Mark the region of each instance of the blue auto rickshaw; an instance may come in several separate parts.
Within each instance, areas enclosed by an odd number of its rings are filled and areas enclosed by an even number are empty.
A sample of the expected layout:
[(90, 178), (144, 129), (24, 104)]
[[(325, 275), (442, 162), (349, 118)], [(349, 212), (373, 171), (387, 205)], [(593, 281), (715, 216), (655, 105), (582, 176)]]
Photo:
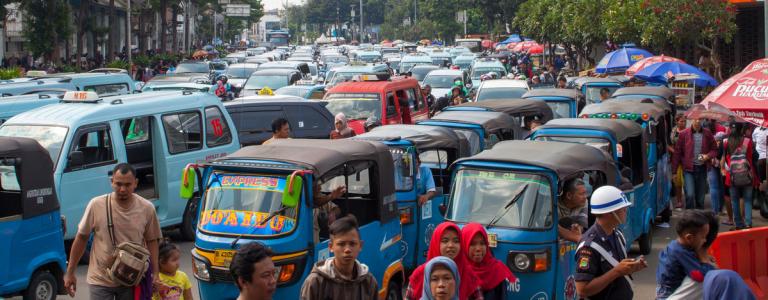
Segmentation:
[(340, 198), (333, 201), (343, 215), (350, 214), (356, 216), (360, 225), (360, 234), (366, 245), (357, 259), (367, 265), (380, 286), (379, 299), (399, 299), (405, 278), (402, 260), (405, 254), (395, 193), (393, 162), (390, 149), (382, 143), (362, 140), (322, 140), (280, 139), (268, 145), (250, 146), (212, 162), (186, 168), (181, 194), (185, 197), (193, 197), (195, 186), (194, 182), (199, 175), (197, 189), (203, 191), (194, 248), (192, 252), (194, 276), (198, 279), (201, 299), (236, 299), (239, 291), (233, 283), (228, 266), (239, 245), (257, 241), (269, 246), (275, 253), (272, 259), (277, 269), (277, 288), (274, 299), (298, 299), (302, 285), (315, 263), (331, 256), (329, 251), (328, 220), (318, 215), (319, 232), (314, 230), (315, 194), (330, 191), (339, 186), (346, 186), (347, 192)]
[(470, 146), (470, 155), (473, 155), (491, 147), (496, 143), (503, 140), (511, 140), (520, 134), (518, 133), (520, 126), (512, 117), (505, 113), (484, 110), (478, 109), (478, 111), (444, 111), (434, 116), (430, 119), (417, 122), (420, 125), (427, 125), (445, 127), (451, 129), (458, 134), (465, 136), (469, 142)]
[(660, 86), (644, 86), (642, 87), (629, 87), (621, 88), (615, 91), (612, 96), (613, 99), (621, 100), (636, 99), (651, 99), (658, 102), (666, 103), (671, 107), (673, 117), (676, 113), (676, 96), (674, 91), (668, 87)]
[(526, 118), (536, 116), (541, 124), (551, 121), (554, 116), (553, 111), (547, 103), (541, 100), (531, 99), (512, 98), (508, 99), (498, 99), (476, 102), (469, 102), (454, 106), (445, 107), (444, 111), (492, 111), (505, 113), (512, 117), (515, 125), (513, 127), (514, 139), (523, 139), (531, 132), (525, 123)]
[(507, 299), (577, 299), (574, 275), (576, 268), (574, 256), (577, 244), (560, 238), (558, 234), (558, 225), (567, 219), (558, 215), (557, 205), (566, 181), (589, 174), (595, 180), (591, 183), (594, 188), (607, 184), (618, 186), (617, 177), (618, 172), (610, 157), (597, 148), (576, 143), (533, 141), (503, 141), (477, 155), (459, 160), (453, 165), (454, 181), (448, 202), (445, 219), (460, 224), (475, 222), (484, 225), (488, 233), (489, 245), (495, 257), (503, 261), (518, 279), (507, 288)]
[(548, 88), (542, 89), (535, 89), (528, 92), (523, 95), (522, 98), (529, 99), (537, 99), (545, 101), (551, 108), (554, 114), (554, 118), (573, 118), (577, 117), (582, 108), (587, 104), (583, 94), (579, 91), (574, 89)]
[(607, 77), (603, 78), (597, 77), (579, 77), (573, 81), (573, 86), (584, 95), (586, 100), (586, 104), (598, 103), (602, 101), (600, 93), (602, 89), (607, 89), (609, 98), (617, 89), (624, 87), (624, 86), (618, 79)]
[[(447, 128), (421, 125), (388, 125), (374, 128), (371, 132), (356, 136), (355, 139), (379, 141), (390, 147), (395, 165), (395, 184), (397, 201), (403, 233), (403, 240), (408, 244), (406, 256), (402, 259), (406, 270), (411, 270), (425, 262), (430, 240), (431, 233), (437, 225), (443, 221), (443, 217), (438, 208), (444, 204), (444, 191), (450, 190), (451, 176), (449, 166), (458, 159), (469, 155), (469, 143), (465, 137)], [(419, 206), (417, 202), (419, 192), (424, 193), (424, 191), (417, 191), (417, 179), (415, 171), (419, 168), (415, 161), (417, 154), (422, 164), (429, 167), (436, 185), (437, 195), (423, 206)]]
[(670, 155), (667, 149), (670, 142), (669, 138), (672, 125), (671, 107), (665, 103), (648, 99), (627, 99), (625, 100), (609, 100), (602, 103), (587, 105), (579, 117), (583, 118), (614, 119), (625, 119), (633, 121), (641, 125), (643, 129), (648, 135), (647, 160), (649, 180), (651, 185), (649, 191), (650, 199), (656, 199), (653, 208), (653, 217), (658, 215), (669, 205), (669, 194), (671, 187)]
[[(537, 128), (531, 136), (531, 140), (579, 143), (595, 147), (602, 150), (611, 157), (621, 171), (621, 183), (631, 183), (632, 188), (624, 192), (633, 204), (629, 209), (627, 215), (627, 221), (622, 227), (627, 243), (628, 249), (636, 239), (642, 255), (650, 254), (652, 247), (652, 232), (655, 216), (654, 212), (656, 204), (654, 199), (649, 197), (652, 186), (649, 174), (654, 169), (648, 163), (648, 131), (634, 121), (622, 119), (603, 119), (567, 118), (554, 120)], [(591, 178), (585, 178), (584, 182), (589, 183)], [(591, 194), (590, 188), (587, 194)]]
[(25, 299), (56, 299), (56, 296), (65, 294), (63, 280), (67, 259), (64, 247), (64, 221), (59, 210), (59, 203), (55, 191), (53, 175), (53, 163), (47, 151), (34, 139), (13, 137), (0, 137), (0, 298), (21, 295)]

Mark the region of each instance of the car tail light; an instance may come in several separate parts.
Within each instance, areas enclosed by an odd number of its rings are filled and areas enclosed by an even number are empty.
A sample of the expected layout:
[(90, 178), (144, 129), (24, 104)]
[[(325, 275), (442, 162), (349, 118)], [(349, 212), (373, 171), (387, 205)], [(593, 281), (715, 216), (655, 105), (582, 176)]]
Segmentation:
[(550, 264), (550, 250), (541, 250), (539, 251), (510, 251), (507, 257), (507, 265), (512, 272), (524, 273), (541, 272), (545, 272), (549, 270)]

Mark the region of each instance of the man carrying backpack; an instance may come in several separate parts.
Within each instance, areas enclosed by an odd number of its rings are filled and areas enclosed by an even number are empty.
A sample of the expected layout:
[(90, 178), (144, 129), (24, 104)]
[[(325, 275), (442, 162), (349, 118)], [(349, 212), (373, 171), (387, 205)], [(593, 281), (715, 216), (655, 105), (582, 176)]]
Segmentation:
[(700, 119), (693, 119), (690, 127), (680, 132), (678, 141), (675, 145), (675, 151), (672, 160), (672, 170), (676, 170), (681, 164), (684, 172), (684, 186), (687, 209), (704, 208), (704, 197), (707, 191), (707, 170), (710, 166), (710, 160), (716, 156), (717, 147), (712, 133), (707, 129), (702, 127)]
[[(741, 123), (732, 123), (730, 127), (731, 133), (723, 145), (724, 153), (724, 159), (721, 160), (721, 171), (725, 179), (725, 184), (730, 187), (731, 204), (733, 209), (735, 227), (732, 229), (743, 229), (752, 227), (752, 216), (753, 188), (758, 186), (758, 179), (755, 167), (755, 146), (751, 139), (745, 136), (746, 128), (745, 124)], [(744, 205), (744, 211), (741, 211), (739, 201), (743, 197)]]

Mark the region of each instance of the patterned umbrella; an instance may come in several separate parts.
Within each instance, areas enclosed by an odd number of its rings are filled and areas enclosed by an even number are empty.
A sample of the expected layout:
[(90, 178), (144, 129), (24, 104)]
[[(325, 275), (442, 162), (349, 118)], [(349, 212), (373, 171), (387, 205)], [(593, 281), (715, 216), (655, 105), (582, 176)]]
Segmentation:
[(709, 108), (712, 103), (719, 104), (734, 112), (736, 115), (749, 122), (764, 127), (768, 127), (768, 99), (768, 68), (743, 72), (735, 75), (721, 84), (701, 102)]
[(638, 61), (628, 68), (625, 73), (626, 76), (632, 76), (639, 71), (655, 63), (664, 62), (675, 62), (686, 63), (682, 60), (671, 56), (667, 56), (663, 55), (658, 56), (654, 56), (645, 58)]
[(635, 63), (647, 57), (653, 56), (654, 55), (644, 49), (636, 48), (621, 48), (621, 49), (607, 53), (597, 64), (595, 72), (599, 74), (610, 73), (618, 73), (623, 72)]
[(746, 66), (742, 72), (747, 72), (751, 71), (764, 69), (768, 68), (768, 58), (764, 58), (753, 61), (752, 63), (750, 63), (747, 67)]

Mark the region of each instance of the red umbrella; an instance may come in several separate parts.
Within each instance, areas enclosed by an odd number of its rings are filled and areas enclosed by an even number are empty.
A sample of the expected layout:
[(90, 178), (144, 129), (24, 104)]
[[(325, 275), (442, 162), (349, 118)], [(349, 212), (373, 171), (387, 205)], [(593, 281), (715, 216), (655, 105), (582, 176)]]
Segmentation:
[(490, 48), (492, 46), (493, 42), (494, 41), (488, 40), (482, 40), (481, 42), (481, 46), (484, 48)]
[(523, 41), (525, 42), (518, 43), (512, 50), (512, 51), (517, 52), (524, 52), (526, 51), (535, 45), (539, 45), (534, 41)]
[(511, 42), (507, 44), (506, 47), (508, 50), (512, 50), (517, 46), (518, 42)]
[(528, 49), (528, 53), (531, 54), (542, 54), (544, 51), (544, 47), (541, 45), (538, 44), (534, 45), (529, 48)]
[(768, 121), (766, 117), (768, 114), (768, 69), (760, 69), (737, 74), (727, 80), (721, 84), (701, 102), (709, 107), (709, 103), (717, 103), (727, 108), (743, 119), (754, 124), (764, 127), (768, 127)]
[(762, 58), (764, 59), (759, 59), (750, 63), (747, 67), (746, 66), (742, 72), (747, 72), (751, 71), (764, 69), (768, 68), (768, 58)]
[(676, 62), (685, 63), (683, 60), (673, 57), (662, 55), (658, 56), (654, 56), (645, 58), (638, 61), (629, 67), (625, 72), (625, 76), (632, 76), (636, 73), (649, 66), (655, 63), (664, 62)]

